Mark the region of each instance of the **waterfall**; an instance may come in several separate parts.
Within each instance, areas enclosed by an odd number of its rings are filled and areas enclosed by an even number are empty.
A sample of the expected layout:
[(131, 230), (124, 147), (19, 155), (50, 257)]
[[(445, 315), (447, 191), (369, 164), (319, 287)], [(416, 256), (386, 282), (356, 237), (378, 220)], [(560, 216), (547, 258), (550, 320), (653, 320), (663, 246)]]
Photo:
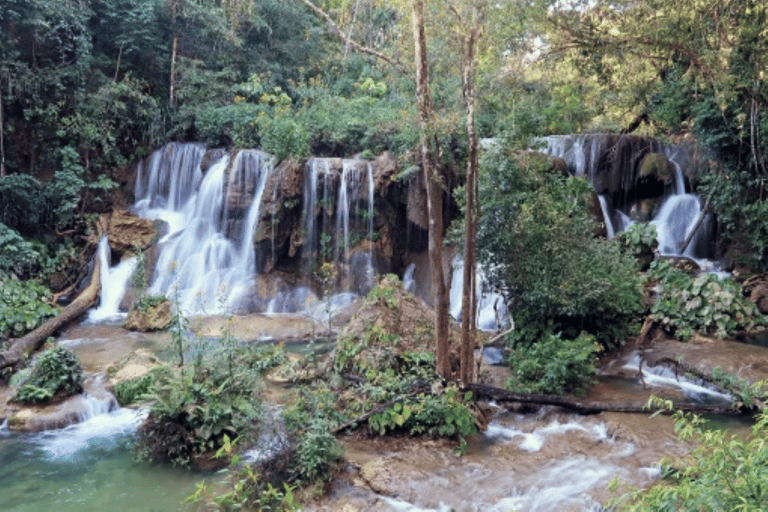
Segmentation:
[[(482, 270), (477, 268), (476, 289), (477, 305), (475, 313), (477, 326), (480, 330), (489, 331), (494, 331), (509, 327), (512, 321), (502, 295), (494, 291), (489, 290)], [(463, 304), (463, 261), (456, 256), (452, 265), (452, 275), (449, 299), (450, 303), (450, 314), (457, 322), (461, 323), (461, 319)]]
[[(682, 146), (664, 146), (654, 139), (622, 135), (600, 134), (550, 136), (536, 139), (533, 144), (544, 145), (543, 153), (565, 160), (572, 174), (589, 178), (598, 196), (605, 220), (608, 239), (627, 228), (634, 222), (627, 214), (637, 214), (636, 209), (642, 210), (644, 199), (661, 200), (658, 209), (651, 221), (657, 228), (660, 254), (677, 256), (682, 255), (692, 258), (699, 259), (711, 256), (707, 241), (711, 228), (711, 222), (708, 218), (699, 228), (688, 248), (683, 252), (684, 241), (693, 228), (701, 211), (701, 203), (697, 196), (686, 193), (683, 163), (690, 165), (691, 154), (686, 156), (687, 149)], [(673, 174), (670, 186), (657, 181), (666, 192), (652, 197), (647, 195), (635, 196), (640, 165), (644, 156), (651, 153), (662, 153), (671, 164)]]
[[(241, 150), (232, 160), (227, 154), (212, 165), (203, 176), (200, 167), (202, 149), (195, 145), (171, 145), (152, 156), (146, 186), (142, 174), (137, 181), (137, 201), (135, 209), (141, 216), (168, 221), (170, 231), (160, 242), (161, 251), (157, 261), (155, 275), (148, 292), (172, 297), (185, 314), (211, 314), (240, 311), (247, 307), (247, 301), (254, 289), (256, 263), (253, 245), (255, 227), (259, 217), (263, 192), (272, 168), (272, 158), (256, 150)], [(190, 146), (200, 151), (194, 153), (195, 158), (182, 156), (191, 153)]]
[(606, 236), (608, 240), (612, 239), (615, 235), (615, 233), (612, 221), (605, 197), (604, 195), (598, 195), (599, 204), (600, 204), (604, 219), (604, 223), (606, 228)]
[(100, 302), (98, 307), (90, 311), (87, 322), (101, 322), (111, 320), (122, 320), (126, 314), (119, 312), (119, 304), (126, 290), (129, 280), (137, 265), (137, 257), (128, 258), (110, 269), (111, 252), (106, 234), (100, 240), (97, 251), (97, 257), (100, 263), (100, 277), (101, 281)]

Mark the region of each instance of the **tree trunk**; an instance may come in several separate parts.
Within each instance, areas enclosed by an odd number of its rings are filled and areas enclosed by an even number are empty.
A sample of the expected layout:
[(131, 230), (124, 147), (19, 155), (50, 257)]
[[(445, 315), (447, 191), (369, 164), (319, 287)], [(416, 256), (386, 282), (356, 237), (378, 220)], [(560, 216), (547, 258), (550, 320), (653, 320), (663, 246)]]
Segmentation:
[(477, 44), (480, 36), (480, 28), (483, 5), (473, 2), (471, 17), (471, 25), (464, 39), (463, 95), (466, 109), (466, 126), (468, 137), (468, 156), (466, 186), (465, 234), (462, 301), (461, 343), (460, 348), (460, 379), (467, 384), (473, 381), (476, 316), (476, 245), (475, 184), (477, 180), (478, 160), (478, 142), (475, 124), (475, 76)]
[[(503, 389), (481, 384), (469, 384), (462, 386), (462, 391), (471, 391), (475, 398), (490, 399), (500, 402), (511, 402), (538, 405), (553, 405), (565, 408), (580, 414), (594, 414), (602, 412), (642, 413), (649, 413), (654, 411), (644, 404), (630, 403), (580, 401), (569, 397), (557, 395), (529, 394), (520, 394)], [(730, 407), (680, 402), (673, 402), (673, 410), (698, 412), (703, 413), (732, 414), (736, 411)]]
[(451, 367), (449, 357), (449, 327), (448, 316), (449, 302), (443, 269), (442, 238), (443, 234), (442, 181), (435, 163), (435, 149), (430, 146), (434, 130), (433, 121), (434, 116), (429, 87), (429, 74), (427, 58), (423, 0), (412, 0), (412, 26), (414, 41), (416, 100), (420, 126), (419, 151), (427, 195), (427, 207), (429, 219), (429, 252), (432, 282), (435, 295), (435, 319), (434, 324), (436, 343), (436, 360), (437, 370), (442, 377), (447, 379), (451, 378)]
[(174, 106), (176, 101), (175, 94), (175, 86), (176, 64), (180, 34), (174, 29), (173, 35), (171, 60), (170, 69), (169, 98), (170, 105)]
[(89, 285), (75, 300), (63, 309), (56, 317), (49, 320), (23, 337), (13, 342), (10, 348), (0, 353), (0, 368), (16, 365), (25, 360), (35, 351), (41, 347), (47, 338), (76, 319), (94, 305), (98, 299), (101, 285), (100, 280), (100, 261), (96, 258), (94, 264), (93, 272)]
[(0, 178), (5, 177), (6, 173), (5, 162), (4, 133), (4, 108), (2, 98), (2, 84), (0, 84)]

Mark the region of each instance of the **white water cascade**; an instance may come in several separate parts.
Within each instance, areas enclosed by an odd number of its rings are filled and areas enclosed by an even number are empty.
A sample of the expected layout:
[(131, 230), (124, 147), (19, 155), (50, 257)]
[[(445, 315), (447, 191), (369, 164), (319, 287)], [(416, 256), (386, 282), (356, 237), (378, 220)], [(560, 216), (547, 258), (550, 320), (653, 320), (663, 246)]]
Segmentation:
[[(604, 215), (608, 239), (628, 228), (633, 222), (624, 210), (619, 209), (603, 191), (608, 189), (615, 201), (620, 192), (633, 188), (635, 178), (633, 171), (638, 162), (638, 155), (653, 153), (663, 154), (672, 165), (674, 173), (662, 199), (661, 205), (651, 221), (657, 228), (660, 253), (664, 255), (685, 256), (699, 260), (710, 256), (707, 244), (708, 234), (711, 230), (711, 220), (706, 216), (700, 226), (696, 227), (701, 211), (701, 201), (696, 195), (686, 193), (684, 171), (680, 162), (685, 162), (684, 148), (665, 146), (656, 140), (597, 134), (587, 134), (575, 136), (551, 136), (536, 140), (545, 146), (544, 153), (564, 160), (574, 175), (588, 177), (599, 194), (598, 198)], [(685, 241), (695, 227), (697, 229), (690, 244), (684, 249)], [(625, 201), (633, 198), (624, 196)]]
[[(476, 322), (478, 328), (485, 331), (494, 331), (507, 328), (511, 325), (512, 320), (502, 295), (489, 289), (481, 269), (477, 269), (476, 294), (477, 299)], [(457, 322), (461, 323), (461, 319), (463, 303), (463, 261), (457, 257), (452, 263), (452, 275), (450, 291), (450, 314)]]
[(97, 257), (100, 263), (101, 294), (99, 306), (89, 312), (87, 321), (92, 323), (124, 319), (125, 313), (119, 312), (119, 305), (130, 278), (136, 268), (137, 258), (131, 257), (124, 260), (114, 267), (110, 267), (111, 253), (107, 237), (103, 236), (98, 244)]
[[(229, 155), (224, 155), (203, 174), (200, 166), (205, 149), (195, 145), (171, 145), (153, 154), (147, 171), (141, 169), (137, 180), (135, 209), (142, 217), (163, 220), (169, 224), (169, 232), (160, 242), (161, 253), (158, 258), (154, 278), (147, 290), (153, 294), (161, 294), (174, 298), (184, 314), (212, 314), (241, 311), (253, 290), (256, 268), (253, 241), (255, 227), (259, 217), (263, 190), (272, 169), (272, 158), (256, 150), (240, 150), (231, 162)], [(241, 200), (233, 205), (234, 198)]]

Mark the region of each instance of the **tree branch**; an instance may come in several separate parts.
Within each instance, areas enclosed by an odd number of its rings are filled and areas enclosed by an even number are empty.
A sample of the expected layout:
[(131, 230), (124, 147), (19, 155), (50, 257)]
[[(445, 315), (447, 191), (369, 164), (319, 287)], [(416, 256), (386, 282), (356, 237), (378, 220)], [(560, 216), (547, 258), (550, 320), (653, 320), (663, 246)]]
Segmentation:
[(345, 34), (329, 14), (309, 0), (300, 0), (308, 7), (327, 22), (342, 41), (349, 46), (359, 52), (368, 54), (373, 56), (388, 63), (397, 69), (401, 73), (406, 74), (407, 72), (405, 68), (402, 64), (388, 56), (371, 48), (362, 45), (358, 43), (350, 37)]

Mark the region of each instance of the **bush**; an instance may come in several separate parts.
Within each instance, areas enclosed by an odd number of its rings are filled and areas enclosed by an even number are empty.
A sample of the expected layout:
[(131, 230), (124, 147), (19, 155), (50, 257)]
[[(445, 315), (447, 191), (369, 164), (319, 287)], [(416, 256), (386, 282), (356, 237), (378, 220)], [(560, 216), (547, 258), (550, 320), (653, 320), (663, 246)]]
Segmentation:
[(69, 395), (82, 391), (83, 372), (81, 364), (75, 355), (67, 348), (59, 346), (42, 352), (33, 363), (32, 371), (12, 400), (22, 403), (43, 403), (49, 401), (60, 392)]
[(625, 253), (629, 254), (638, 260), (641, 269), (647, 271), (654, 257), (655, 252), (658, 246), (657, 233), (656, 226), (650, 223), (636, 222), (624, 231), (617, 234), (615, 239)]
[(306, 127), (293, 119), (293, 115), (285, 114), (280, 114), (265, 122), (262, 132), (261, 141), (262, 150), (277, 157), (278, 161), (291, 157), (300, 158), (308, 155), (310, 148), (309, 146), (310, 134)]
[(297, 438), (292, 470), (295, 477), (305, 483), (312, 483), (319, 479), (326, 480), (331, 477), (333, 468), (337, 467), (344, 452), (343, 448), (331, 432), (328, 420), (322, 417), (314, 417)]
[(47, 288), (32, 281), (20, 281), (16, 279), (0, 281), (0, 336), (9, 335), (13, 337), (19, 337), (36, 328), (48, 319), (53, 317), (57, 314), (57, 310), (46, 302), (50, 297), (50, 292)]
[(573, 340), (563, 339), (560, 334), (550, 334), (543, 339), (528, 346), (518, 347), (510, 353), (509, 363), (515, 375), (506, 382), (507, 389), (523, 393), (561, 394), (567, 392), (583, 393), (595, 374), (595, 362), (599, 348), (592, 336), (583, 334)]
[(650, 279), (660, 284), (661, 290), (651, 308), (652, 318), (663, 326), (669, 332), (678, 338), (684, 340), (690, 338), (693, 332), (712, 333), (719, 337), (725, 337), (739, 330), (744, 330), (766, 322), (766, 318), (760, 314), (755, 305), (743, 297), (739, 284), (731, 280), (721, 279), (715, 274), (703, 273), (692, 277), (675, 268), (666, 261), (652, 263), (649, 275)]
[(29, 270), (36, 262), (38, 255), (32, 244), (23, 239), (16, 231), (8, 227), (4, 224), (0, 222), (0, 280), (2, 280), (4, 275), (12, 274), (17, 277), (22, 277), (29, 274)]
[(139, 430), (137, 450), (141, 458), (180, 465), (187, 465), (197, 456), (214, 453), (223, 446), (225, 436), (234, 439), (242, 438), (249, 439), (255, 435), (260, 407), (259, 386), (255, 374), (247, 370), (230, 373), (224, 365), (215, 365), (205, 371), (195, 374), (189, 370), (177, 374), (168, 370), (157, 373), (146, 397), (153, 401), (148, 417)]
[(438, 395), (422, 394), (416, 396), (394, 404), (382, 412), (373, 414), (369, 417), (368, 424), (369, 428), (380, 435), (384, 435), (388, 431), (406, 431), (413, 435), (427, 434), (449, 437), (457, 436), (461, 438), (472, 434), (477, 431), (473, 414), (467, 405), (472, 399), (472, 392), (461, 397), (455, 387), (450, 387), (443, 393)]
[(543, 155), (527, 152), (519, 154), (501, 147), (496, 150), (487, 152), (482, 163), (480, 196), (483, 212), (478, 230), (478, 258), (492, 284), (513, 300), (513, 312), (518, 328), (515, 336), (527, 343), (540, 338), (547, 332), (562, 332), (565, 337), (574, 338), (586, 330), (607, 348), (622, 345), (631, 328), (631, 323), (643, 312), (642, 295), (634, 257), (622, 252), (617, 244), (594, 238), (592, 233), (595, 221), (588, 215), (588, 202), (593, 189), (583, 178), (565, 177), (552, 168), (550, 159)]
[(706, 429), (704, 420), (694, 415), (677, 412), (675, 427), (682, 441), (695, 440), (697, 446), (685, 461), (664, 461), (662, 465), (663, 482), (646, 491), (637, 491), (626, 494), (614, 500), (610, 510), (644, 511), (702, 510), (713, 511), (739, 510), (748, 511), (765, 510), (768, 502), (768, 445), (764, 440), (768, 435), (768, 417), (764, 412), (759, 415), (748, 439), (744, 440), (726, 431)]
[(147, 373), (139, 377), (117, 383), (114, 388), (114, 393), (118, 403), (122, 406), (126, 406), (142, 400), (149, 392), (153, 381), (153, 377), (152, 373)]

